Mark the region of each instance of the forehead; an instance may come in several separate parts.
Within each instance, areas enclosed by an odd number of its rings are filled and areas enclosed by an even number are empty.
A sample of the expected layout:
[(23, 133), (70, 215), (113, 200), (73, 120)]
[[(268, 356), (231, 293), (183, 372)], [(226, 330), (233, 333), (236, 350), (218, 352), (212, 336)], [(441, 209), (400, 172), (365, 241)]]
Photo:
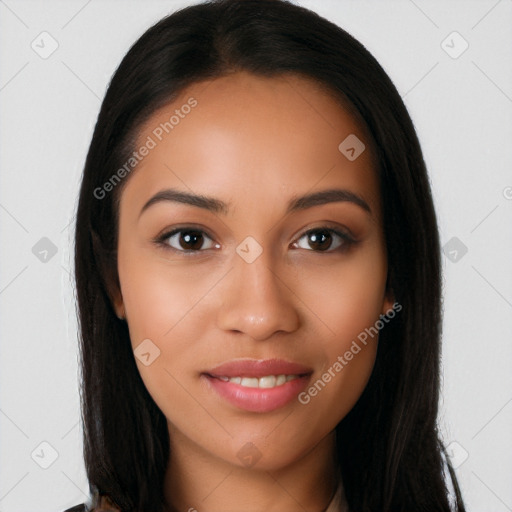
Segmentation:
[[(167, 186), (218, 197), (229, 203), (242, 203), (253, 207), (282, 198), (283, 194), (298, 195), (311, 191), (342, 186), (360, 194), (379, 211), (380, 205), (376, 164), (366, 127), (325, 88), (312, 80), (290, 74), (270, 78), (257, 76), (244, 72), (238, 72), (221, 78), (192, 84), (170, 103), (156, 111), (140, 128), (135, 149), (145, 145), (151, 148), (136, 166), (122, 195), (121, 202), (138, 203)], [(356, 154), (364, 148), (355, 160), (345, 150), (355, 148)]]

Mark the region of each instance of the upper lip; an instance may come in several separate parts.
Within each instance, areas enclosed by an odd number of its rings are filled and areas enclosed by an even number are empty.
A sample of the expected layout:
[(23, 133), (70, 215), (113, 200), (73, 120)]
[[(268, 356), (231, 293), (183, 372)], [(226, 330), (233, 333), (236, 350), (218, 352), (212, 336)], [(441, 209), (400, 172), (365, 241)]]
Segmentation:
[(312, 373), (313, 369), (299, 363), (278, 359), (257, 360), (255, 359), (239, 359), (223, 363), (203, 373), (216, 377), (257, 377), (257, 378), (270, 375), (300, 375)]

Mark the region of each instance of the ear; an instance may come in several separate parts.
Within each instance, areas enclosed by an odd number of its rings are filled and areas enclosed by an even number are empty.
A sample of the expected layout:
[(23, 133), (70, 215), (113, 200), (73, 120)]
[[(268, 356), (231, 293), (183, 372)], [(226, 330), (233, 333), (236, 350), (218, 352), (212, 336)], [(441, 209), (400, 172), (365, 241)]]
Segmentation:
[(125, 319), (125, 310), (116, 267), (117, 263), (117, 250), (111, 251), (106, 250), (99, 234), (93, 229), (91, 229), (91, 238), (94, 254), (98, 262), (99, 272), (105, 291), (115, 312), (119, 319)]
[(391, 287), (387, 281), (386, 286), (385, 294), (382, 306), (381, 314), (384, 315), (391, 309), (392, 309), (395, 302), (395, 295)]
[(126, 315), (123, 298), (121, 292), (118, 287), (113, 294), (113, 295), (111, 299), (113, 307), (118, 318), (122, 320), (126, 319)]

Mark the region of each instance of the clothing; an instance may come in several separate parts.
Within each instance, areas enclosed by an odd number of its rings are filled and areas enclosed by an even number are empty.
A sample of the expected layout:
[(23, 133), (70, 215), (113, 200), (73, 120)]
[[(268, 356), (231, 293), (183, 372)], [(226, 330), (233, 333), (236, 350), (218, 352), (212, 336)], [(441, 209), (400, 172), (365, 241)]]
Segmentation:
[(86, 507), (85, 504), (81, 504), (65, 510), (64, 512), (88, 512)]
[(83, 504), (77, 505), (71, 508), (64, 511), (65, 512), (122, 512), (118, 508), (113, 506), (108, 497), (102, 496), (99, 500), (99, 506), (94, 507), (90, 504)]
[(325, 512), (348, 512), (348, 508), (345, 497), (344, 490), (341, 480), (339, 484), (334, 495)]

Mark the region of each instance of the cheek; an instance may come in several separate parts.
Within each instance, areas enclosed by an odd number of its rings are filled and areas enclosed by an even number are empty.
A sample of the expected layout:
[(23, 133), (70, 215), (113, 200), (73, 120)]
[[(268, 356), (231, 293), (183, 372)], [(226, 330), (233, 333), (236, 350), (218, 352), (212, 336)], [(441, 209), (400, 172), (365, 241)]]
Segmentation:
[(183, 419), (197, 414), (197, 404), (191, 397), (188, 388), (192, 369), (197, 370), (197, 351), (193, 340), (199, 340), (205, 329), (201, 322), (203, 318), (201, 306), (203, 298), (211, 286), (211, 277), (200, 277), (195, 273), (184, 268), (167, 268), (153, 258), (147, 260), (126, 258), (125, 261), (119, 261), (119, 274), (129, 329), (130, 339), (134, 352), (136, 364), (145, 386), (157, 405), (172, 423), (180, 425)]
[(201, 302), (211, 285), (212, 276), (198, 275), (197, 271), (183, 266), (177, 267), (170, 264), (166, 265), (152, 257), (147, 259), (141, 258), (136, 260), (128, 258), (119, 261), (119, 275), (124, 303), (129, 326), (132, 345), (137, 346), (143, 339), (150, 338), (163, 342), (167, 339), (173, 339), (175, 331), (183, 323), (187, 323), (187, 327), (191, 328), (191, 324), (187, 322), (187, 317), (194, 316), (196, 306)]
[[(148, 390), (159, 406), (165, 411), (165, 404), (171, 403), (176, 404), (177, 409), (189, 407), (191, 402), (184, 393), (183, 404), (179, 404), (180, 391), (180, 383), (185, 383), (191, 376), (191, 369), (199, 372), (198, 363), (198, 345), (201, 339), (208, 336), (208, 322), (212, 322), (205, 310), (208, 301), (207, 296), (212, 287), (219, 278), (218, 274), (209, 269), (200, 270), (157, 258), (153, 254), (146, 257), (127, 253), (126, 249), (118, 263), (119, 277), (132, 347), (135, 351), (136, 363), (142, 378)], [(151, 354), (143, 358), (141, 354)]]
[(299, 281), (301, 285), (297, 292), (314, 314), (311, 317), (318, 333), (319, 350), (325, 354), (323, 365), (308, 388), (299, 400), (304, 406), (312, 408), (311, 417), (329, 417), (336, 423), (348, 413), (364, 390), (372, 371), (377, 351), (379, 318), (382, 311), (385, 288), (387, 266), (377, 245), (374, 251), (359, 252), (342, 264), (331, 265), (329, 269), (316, 267), (303, 272)]
[(328, 347), (341, 351), (366, 328), (374, 324), (382, 312), (387, 272), (387, 265), (380, 246), (376, 243), (363, 249), (344, 256), (342, 260), (336, 260), (331, 264), (305, 266), (298, 277), (295, 291), (313, 313), (311, 316)]

